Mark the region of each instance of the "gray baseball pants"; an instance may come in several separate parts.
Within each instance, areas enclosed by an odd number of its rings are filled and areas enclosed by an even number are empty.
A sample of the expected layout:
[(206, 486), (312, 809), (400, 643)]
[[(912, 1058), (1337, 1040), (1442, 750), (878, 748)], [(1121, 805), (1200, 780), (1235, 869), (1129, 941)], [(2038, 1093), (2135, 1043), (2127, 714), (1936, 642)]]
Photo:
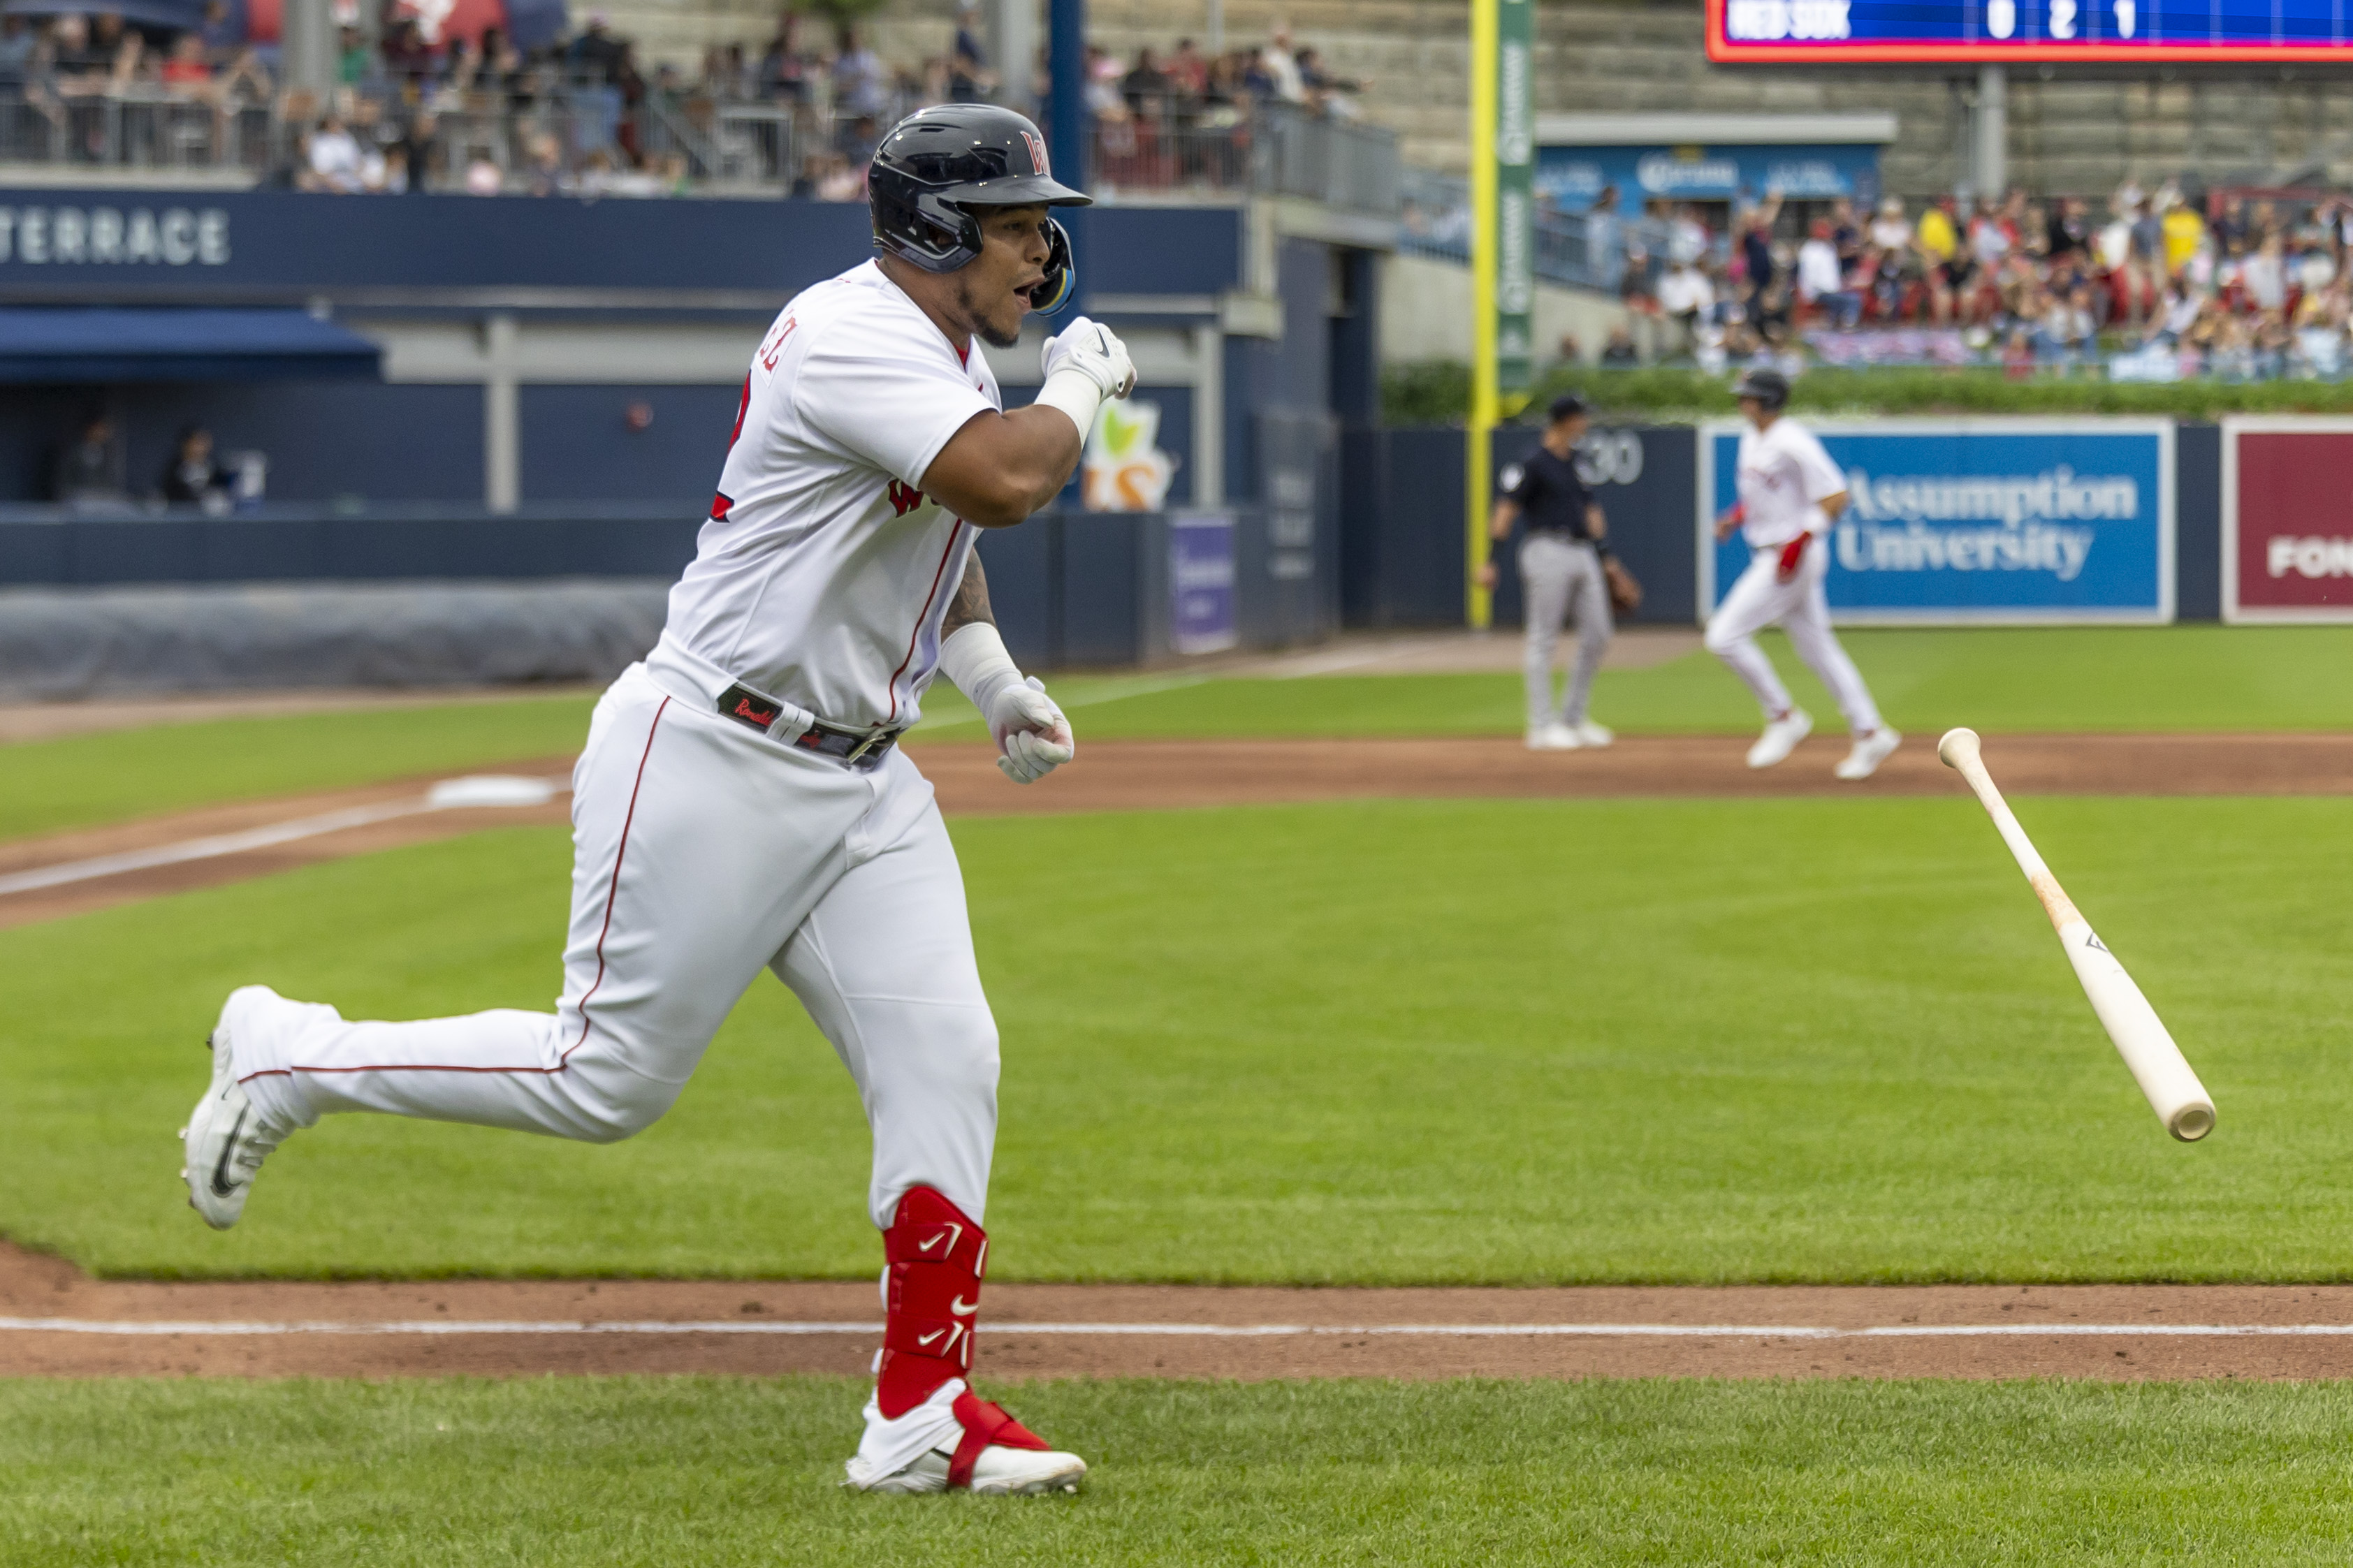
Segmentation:
[[(1574, 726), (1586, 719), (1590, 689), (1615, 629), (1600, 558), (1591, 543), (1540, 532), (1524, 540), (1517, 558), (1524, 595), (1525, 643), (1524, 668), (1529, 728), (1535, 729), (1556, 721)], [(1555, 704), (1550, 668), (1556, 645), (1572, 612), (1577, 636), (1577, 661), (1561, 702)]]

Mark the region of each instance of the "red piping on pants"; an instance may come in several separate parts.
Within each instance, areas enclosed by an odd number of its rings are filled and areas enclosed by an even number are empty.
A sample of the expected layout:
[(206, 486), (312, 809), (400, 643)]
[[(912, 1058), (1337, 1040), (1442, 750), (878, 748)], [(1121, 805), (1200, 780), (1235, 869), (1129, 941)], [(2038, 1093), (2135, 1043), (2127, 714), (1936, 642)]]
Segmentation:
[(608, 889), (607, 911), (596, 943), (597, 974), (578, 1005), (583, 1020), (582, 1033), (554, 1067), (489, 1067), (425, 1064), (396, 1064), (329, 1068), (297, 1066), (283, 1069), (265, 1069), (238, 1079), (240, 1083), (263, 1076), (290, 1076), (297, 1071), (317, 1075), (377, 1071), (427, 1071), (553, 1075), (565, 1069), (570, 1056), (585, 1043), (588, 1033), (587, 1004), (598, 989), (606, 972), (604, 947), (610, 926), (617, 886), (643, 776), (658, 726), (671, 700), (666, 696), (655, 713), (637, 773)]

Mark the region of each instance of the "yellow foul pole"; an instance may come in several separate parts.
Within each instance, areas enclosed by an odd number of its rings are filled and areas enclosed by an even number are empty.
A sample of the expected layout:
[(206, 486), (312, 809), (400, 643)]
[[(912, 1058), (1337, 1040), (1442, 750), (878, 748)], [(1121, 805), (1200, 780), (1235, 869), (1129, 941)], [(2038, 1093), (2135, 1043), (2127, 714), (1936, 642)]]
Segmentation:
[(1477, 582), (1489, 555), (1491, 433), (1498, 422), (1496, 292), (1499, 250), (1497, 217), (1498, 170), (1497, 163), (1499, 14), (1501, 0), (1471, 0), (1472, 30), (1470, 174), (1472, 207), (1471, 268), (1473, 301), (1471, 398), (1466, 427), (1466, 616), (1469, 626), (1484, 630), (1492, 621), (1491, 595)]

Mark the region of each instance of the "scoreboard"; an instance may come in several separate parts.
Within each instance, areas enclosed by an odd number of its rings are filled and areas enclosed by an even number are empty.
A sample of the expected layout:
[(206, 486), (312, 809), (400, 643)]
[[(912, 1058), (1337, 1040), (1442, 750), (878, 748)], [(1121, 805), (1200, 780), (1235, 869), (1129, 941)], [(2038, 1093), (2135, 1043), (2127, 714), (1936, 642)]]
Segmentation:
[(1830, 64), (1854, 62), (1988, 63), (2333, 61), (2353, 65), (2348, 41), (2353, 0), (1707, 0), (1706, 51), (1712, 61)]

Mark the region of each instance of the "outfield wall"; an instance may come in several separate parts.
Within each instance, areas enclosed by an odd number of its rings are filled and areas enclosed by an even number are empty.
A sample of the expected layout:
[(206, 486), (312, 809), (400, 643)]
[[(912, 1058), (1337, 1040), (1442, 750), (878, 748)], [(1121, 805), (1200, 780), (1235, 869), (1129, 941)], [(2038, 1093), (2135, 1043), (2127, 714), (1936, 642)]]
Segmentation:
[[(0, 510), (0, 687), (49, 697), (118, 689), (602, 678), (651, 643), (662, 589), (691, 555), (700, 517), (677, 503), (611, 500), (496, 512), (455, 502), (365, 510), (280, 506), (255, 513), (86, 515), (51, 508)], [(1133, 514), (1056, 512), (985, 538), (993, 596), (1008, 641), (1026, 665), (1041, 668), (1153, 667), (1227, 649), (1294, 647), (1340, 629), (1460, 626), (1463, 594), (1461, 431), (1333, 427), (1326, 415), (1261, 409), (1250, 428), (1258, 502)], [(2008, 521), (1978, 513), (1995, 504), (2021, 512), (2013, 531), (2027, 553), (2065, 544), (2038, 528), (2140, 527), (2147, 548), (2106, 574), (2105, 605), (1951, 606), (1918, 595), (1892, 616), (1832, 596), (1842, 619), (1939, 624), (2011, 620), (2316, 619), (2353, 616), (2353, 536), (2329, 490), (2353, 452), (2353, 421), (2243, 421), (2222, 426), (2146, 421), (1978, 424), (1968, 438), (2008, 444), (2034, 473), (2065, 467), (2081, 497), (2012, 491), (1908, 497), (1883, 454), (1920, 463), (1958, 439), (1951, 427), (1883, 421), (1854, 430), (1822, 426), (1836, 457), (1872, 478), (1845, 550), (1912, 548), (1873, 542), (1859, 529), (1911, 529), (1897, 514), (1915, 502), (1978, 533), (1975, 552), (2000, 549)], [(1666, 426), (1597, 428), (1584, 457), (1618, 552), (1648, 588), (1635, 623), (1692, 625), (1742, 555), (1706, 542), (1703, 522), (1723, 499), (1725, 432)], [(1498, 477), (1533, 450), (1538, 432), (1518, 426), (1494, 435)], [(1519, 584), (1507, 554), (1494, 602), (1499, 624), (1518, 622)]]
[[(693, 554), (701, 520), (679, 509), (616, 503), (491, 514), (476, 509), (414, 507), (360, 517), (286, 506), (254, 514), (90, 517), (64, 511), (0, 522), (0, 698), (58, 700), (111, 691), (607, 679), (647, 650), (661, 628), (668, 587)], [(1135, 668), (1231, 649), (1273, 648), (1324, 639), (1339, 628), (1338, 513), (1301, 468), (1276, 485), (1297, 503), (1147, 513), (1050, 513), (982, 537), (996, 615), (1009, 647), (1029, 668)], [(1314, 427), (1261, 442), (1310, 466), (1323, 458)]]
[[(1833, 541), (1832, 614), (1844, 624), (2165, 623), (2224, 617), (2224, 427), (2165, 420), (1829, 421), (1819, 426), (1836, 460), (1870, 481)], [(1342, 479), (1342, 579), (1347, 625), (1368, 627), (1461, 625), (1465, 568), (1461, 514), (1465, 448), (1459, 428), (1387, 428), (1351, 438)], [(1647, 588), (1636, 623), (1698, 623), (1746, 560), (1739, 545), (1715, 546), (1706, 523), (1729, 500), (1734, 426), (1597, 426), (1581, 449), (1580, 463), (1609, 520), (1611, 544)], [(2234, 618), (2321, 618), (2353, 609), (2353, 537), (2338, 551), (2318, 524), (2296, 523), (2292, 544), (2273, 544), (2286, 524), (2244, 524), (2239, 578), (2252, 583), (2285, 555), (2288, 585)], [(1540, 439), (1533, 426), (1496, 430), (1492, 468), (1500, 487)], [(1510, 552), (1500, 555), (1495, 620), (1516, 625), (1522, 610)], [(2340, 441), (2353, 457), (2353, 421), (2293, 422), (2302, 439)]]

